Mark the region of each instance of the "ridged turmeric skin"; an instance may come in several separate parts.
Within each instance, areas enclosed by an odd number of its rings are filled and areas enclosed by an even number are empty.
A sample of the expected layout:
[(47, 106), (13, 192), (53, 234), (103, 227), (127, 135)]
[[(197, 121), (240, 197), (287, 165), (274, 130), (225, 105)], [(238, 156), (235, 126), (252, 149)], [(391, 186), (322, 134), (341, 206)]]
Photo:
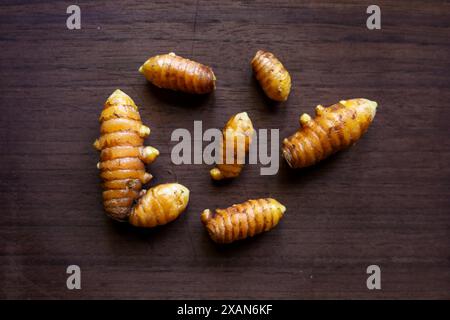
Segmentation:
[(153, 84), (158, 87), (194, 94), (205, 94), (214, 91), (216, 78), (211, 68), (197, 62), (178, 56), (173, 53), (168, 53), (170, 54), (159, 55), (149, 58), (138, 70)]
[[(245, 161), (245, 154), (248, 153), (254, 131), (253, 125), (250, 118), (246, 112), (242, 112), (231, 117), (223, 129), (223, 141), (222, 141), (220, 158), (222, 159), (222, 163), (216, 165), (216, 167), (210, 171), (211, 177), (215, 180), (219, 180), (231, 178), (234, 178), (240, 175)], [(229, 148), (228, 153), (233, 156), (227, 158), (227, 148)]]
[(289, 73), (282, 64), (275, 56), (275, 55), (267, 51), (259, 50), (256, 54), (251, 63), (256, 79), (257, 79), (266, 95), (271, 99), (277, 101), (287, 101), (291, 88), (291, 78)]
[(355, 143), (367, 130), (374, 118), (376, 113), (377, 103), (366, 99), (358, 98), (360, 99), (343, 100), (336, 104), (326, 108), (320, 105), (316, 107), (316, 116), (313, 120), (308, 114), (303, 114), (300, 118), (301, 128), (294, 134), (288, 138), (284, 139), (282, 149), (283, 155), (291, 168), (300, 168), (313, 165), (338, 151), (345, 149)]
[(180, 184), (172, 183), (170, 184), (162, 184), (150, 189), (140, 198), (130, 214), (129, 221), (132, 225), (139, 227), (153, 227), (166, 224), (176, 219), (185, 209), (189, 200), (189, 190)]
[(207, 230), (209, 235), (214, 242), (222, 244), (230, 243), (239, 240), (254, 236), (272, 229), (277, 225), (285, 213), (286, 209), (283, 205), (276, 200), (271, 198), (263, 198), (265, 199), (249, 200), (241, 204), (237, 204), (225, 209), (216, 209), (214, 213), (207, 209), (202, 212), (201, 216), (201, 220)]

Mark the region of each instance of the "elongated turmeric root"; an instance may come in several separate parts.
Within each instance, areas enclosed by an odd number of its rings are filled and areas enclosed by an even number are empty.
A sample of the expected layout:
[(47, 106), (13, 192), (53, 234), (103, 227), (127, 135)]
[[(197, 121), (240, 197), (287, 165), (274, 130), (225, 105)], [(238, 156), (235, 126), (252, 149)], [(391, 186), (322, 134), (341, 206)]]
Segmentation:
[(218, 163), (216, 167), (210, 171), (210, 175), (215, 180), (238, 177), (242, 170), (245, 160), (245, 156), (248, 151), (254, 133), (254, 129), (251, 121), (246, 112), (242, 112), (231, 117), (225, 126), (222, 132), (223, 136), (223, 141), (222, 141), (220, 158), (222, 159), (221, 163)]
[(116, 90), (107, 100), (100, 117), (101, 129), (101, 137), (94, 142), (94, 146), (101, 151), (100, 161), (97, 165), (103, 180), (103, 202), (105, 210), (109, 216), (117, 220), (125, 221), (129, 218), (130, 223), (137, 226), (150, 227), (167, 223), (173, 220), (186, 208), (189, 198), (189, 189), (177, 183), (160, 185), (151, 189), (147, 193), (142, 189), (142, 185), (148, 182), (152, 177), (145, 169), (145, 165), (154, 161), (159, 154), (158, 149), (143, 146), (143, 138), (150, 134), (150, 129), (142, 124), (138, 108), (130, 97), (120, 90)]
[(216, 78), (211, 68), (194, 61), (178, 56), (173, 53), (158, 55), (150, 58), (141, 66), (139, 70), (146, 78), (149, 81), (157, 87), (197, 94), (204, 94), (212, 92), (215, 88), (215, 82)]
[(259, 50), (256, 54), (251, 63), (256, 78), (264, 91), (269, 98), (278, 101), (286, 101), (289, 95), (291, 87), (291, 78), (289, 73), (278, 59), (272, 53), (261, 50)]
[(99, 119), (101, 126), (101, 137), (94, 142), (94, 147), (101, 152), (100, 161), (97, 166), (100, 171), (100, 175), (103, 180), (103, 199), (104, 209), (110, 217), (119, 220), (126, 220), (135, 201), (138, 197), (143, 184), (147, 183), (153, 176), (145, 171), (145, 163), (152, 163), (160, 153), (156, 148), (143, 146), (143, 139), (150, 134), (150, 129), (142, 124), (138, 108), (130, 97), (120, 90), (116, 90), (107, 100)]
[(366, 99), (352, 99), (340, 101), (339, 103), (326, 108), (320, 105), (316, 106), (316, 116), (313, 120), (308, 114), (303, 114), (300, 118), (301, 129), (288, 138), (284, 139), (282, 149), (283, 155), (291, 168), (300, 168), (313, 165), (338, 151), (345, 149), (355, 143), (367, 130), (374, 118), (376, 113), (377, 103)]
[(278, 223), (283, 216), (287, 208), (274, 199), (266, 198), (267, 199), (249, 200), (241, 204), (237, 204), (225, 209), (216, 209), (214, 214), (208, 209), (204, 210), (201, 215), (201, 220), (205, 226), (212, 240), (217, 243), (230, 243), (234, 241), (244, 239), (248, 237), (252, 237), (257, 234), (273, 229)]
[(189, 190), (181, 184), (173, 183), (168, 184), (162, 184), (148, 190), (138, 201), (137, 205), (133, 208), (129, 218), (129, 221), (132, 225), (140, 227), (153, 227), (166, 224), (176, 219), (185, 209), (189, 200)]

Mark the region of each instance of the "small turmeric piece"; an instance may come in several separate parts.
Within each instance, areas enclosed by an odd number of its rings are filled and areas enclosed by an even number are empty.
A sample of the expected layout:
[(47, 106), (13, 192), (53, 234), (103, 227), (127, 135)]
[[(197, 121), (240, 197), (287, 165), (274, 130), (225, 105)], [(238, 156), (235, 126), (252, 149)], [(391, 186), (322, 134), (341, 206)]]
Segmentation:
[(222, 131), (223, 139), (221, 146), (221, 154), (218, 156), (223, 160), (219, 163), (210, 172), (211, 177), (215, 180), (221, 180), (227, 178), (233, 178), (238, 176), (242, 170), (245, 160), (245, 156), (248, 151), (254, 133), (254, 129), (251, 121), (246, 111), (232, 116), (226, 124)]
[(214, 242), (224, 244), (250, 237), (272, 229), (277, 225), (287, 209), (283, 205), (276, 200), (271, 198), (264, 198), (266, 199), (249, 200), (243, 203), (234, 205), (225, 209), (216, 209), (214, 214), (208, 208), (201, 213), (201, 220), (208, 232), (211, 238)]
[(194, 61), (178, 56), (174, 53), (168, 53), (170, 54), (157, 55), (148, 59), (138, 70), (153, 84), (158, 87), (195, 94), (204, 94), (212, 92), (215, 88), (215, 82), (216, 78), (211, 68)]
[(122, 221), (129, 220), (134, 225), (138, 226), (151, 227), (169, 222), (176, 218), (186, 207), (189, 199), (189, 189), (179, 184), (166, 184), (155, 187), (146, 192), (142, 188), (143, 184), (149, 182), (152, 177), (145, 169), (145, 165), (154, 161), (159, 154), (158, 149), (143, 146), (143, 139), (150, 134), (150, 129), (142, 124), (138, 108), (130, 97), (120, 90), (116, 90), (107, 100), (99, 119), (101, 124), (101, 137), (94, 142), (94, 147), (100, 151), (100, 162), (96, 165), (100, 171), (100, 175), (103, 180), (103, 200), (104, 208), (108, 215), (114, 219)]
[(166, 224), (176, 219), (185, 209), (189, 200), (189, 190), (181, 184), (173, 183), (168, 184), (162, 184), (148, 190), (138, 201), (136, 205), (132, 210), (128, 221), (133, 225), (139, 227), (148, 227), (148, 228)]
[(291, 168), (300, 168), (313, 165), (338, 151), (345, 149), (355, 143), (367, 130), (374, 118), (376, 113), (377, 103), (369, 100), (360, 98), (360, 99), (343, 100), (338, 103), (326, 108), (320, 105), (315, 108), (316, 116), (313, 120), (308, 114), (301, 115), (300, 120), (301, 128), (294, 134), (283, 141), (282, 151), (283, 155)]
[(289, 95), (291, 87), (291, 78), (289, 73), (282, 64), (275, 56), (275, 55), (267, 51), (259, 50), (251, 62), (256, 79), (257, 79), (266, 95), (271, 99), (277, 101), (286, 101)]

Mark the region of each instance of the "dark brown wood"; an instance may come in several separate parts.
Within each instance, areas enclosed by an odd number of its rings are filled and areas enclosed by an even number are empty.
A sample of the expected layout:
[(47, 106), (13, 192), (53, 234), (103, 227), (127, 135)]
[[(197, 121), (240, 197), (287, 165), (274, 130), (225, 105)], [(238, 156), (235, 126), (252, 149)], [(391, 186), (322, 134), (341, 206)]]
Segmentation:
[[(0, 147), (0, 298), (417, 298), (450, 298), (449, 123), (450, 80), (449, 3), (445, 1), (377, 1), (382, 11), (382, 30), (369, 31), (366, 27), (368, 1), (258, 1), (181, 0), (175, 1), (77, 1), (82, 11), (82, 30), (66, 29), (66, 2), (50, 1), (31, 3), (20, 1), (2, 1), (0, 13), (0, 86), (1, 90)], [(300, 113), (311, 113), (317, 103), (328, 105), (350, 97), (363, 97), (379, 101), (378, 113), (372, 127), (357, 145), (308, 170), (291, 171), (283, 161), (277, 176), (259, 176), (259, 165), (247, 166), (240, 178), (226, 184), (215, 184), (209, 178), (210, 165), (173, 165), (170, 160), (170, 133), (176, 128), (193, 128), (193, 120), (202, 120), (205, 128), (221, 128), (230, 115), (247, 110), (257, 128), (280, 128), (280, 139), (296, 131)], [(97, 119), (106, 97), (117, 87), (130, 94), (141, 108), (142, 119), (153, 131), (146, 143), (157, 147), (162, 154), (149, 170), (156, 178), (152, 183), (179, 181), (189, 187), (192, 195), (188, 210), (175, 223), (152, 230), (141, 230), (109, 220), (103, 213), (97, 168), (98, 154), (91, 146), (99, 131)], [(251, 198), (273, 196), (288, 207), (285, 218), (273, 232), (220, 249), (209, 240), (198, 218), (204, 208), (224, 207)], [(136, 69), (151, 55), (171, 52), (212, 66), (218, 79), (215, 93), (205, 97), (193, 97), (160, 90), (149, 85)], [(274, 51), (292, 75), (293, 86), (289, 100), (278, 108), (267, 101), (252, 76), (249, 62), (258, 48)], [(369, 291), (366, 287), (366, 266), (377, 263), (382, 269), (382, 291)], [(82, 268), (82, 289), (70, 291), (66, 288), (66, 266), (75, 264)]]

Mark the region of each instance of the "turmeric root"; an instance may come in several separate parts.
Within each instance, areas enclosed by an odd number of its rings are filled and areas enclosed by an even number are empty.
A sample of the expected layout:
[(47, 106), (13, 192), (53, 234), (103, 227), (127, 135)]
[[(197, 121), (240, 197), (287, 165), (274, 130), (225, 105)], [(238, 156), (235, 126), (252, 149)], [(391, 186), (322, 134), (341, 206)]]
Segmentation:
[(301, 129), (288, 138), (284, 139), (282, 149), (283, 155), (291, 168), (300, 168), (313, 165), (338, 151), (342, 150), (352, 145), (364, 134), (375, 117), (377, 104), (376, 102), (365, 99), (352, 99), (340, 101), (339, 103), (326, 108), (320, 105), (315, 108), (316, 116), (313, 120), (308, 114), (303, 114), (300, 118)]
[(150, 134), (150, 129), (142, 124), (138, 108), (130, 97), (120, 90), (116, 90), (107, 100), (99, 120), (101, 124), (101, 137), (94, 142), (94, 147), (101, 152), (100, 161), (97, 166), (100, 171), (100, 175), (103, 180), (103, 199), (104, 209), (110, 217), (119, 220), (126, 220), (135, 201), (138, 197), (143, 184), (147, 183), (153, 176), (145, 171), (145, 163), (152, 163), (159, 154), (158, 150), (152, 147), (143, 147), (143, 139)]
[[(130, 97), (120, 90), (116, 90), (107, 100), (100, 117), (101, 129), (101, 137), (94, 142), (94, 147), (101, 151), (100, 161), (97, 165), (103, 180), (103, 202), (105, 210), (110, 217), (123, 221), (129, 219), (132, 224), (138, 226), (151, 227), (167, 223), (175, 219), (186, 208), (189, 198), (189, 189), (179, 184), (166, 184), (155, 187), (146, 192), (142, 189), (142, 185), (148, 182), (153, 177), (145, 169), (145, 165), (154, 161), (159, 154), (158, 150), (152, 147), (143, 147), (143, 138), (150, 134), (150, 129), (142, 124), (138, 108)], [(137, 206), (134, 201), (138, 201)]]
[(176, 219), (185, 209), (189, 200), (189, 190), (182, 185), (175, 183), (168, 184), (162, 184), (148, 190), (138, 201), (137, 205), (132, 210), (128, 221), (133, 225), (139, 227), (152, 227), (166, 224)]
[(212, 92), (215, 88), (215, 82), (216, 78), (211, 68), (194, 61), (175, 55), (175, 53), (168, 53), (170, 54), (158, 55), (150, 58), (141, 66), (139, 70), (146, 78), (149, 81), (158, 87), (195, 94), (204, 94)]
[(232, 116), (226, 124), (222, 132), (223, 138), (220, 157), (223, 160), (216, 167), (210, 171), (211, 177), (215, 180), (219, 180), (227, 178), (233, 178), (238, 176), (242, 170), (245, 159), (245, 154), (248, 152), (254, 131), (252, 123), (246, 112), (242, 112)]
[(267, 199), (249, 200), (241, 204), (237, 204), (225, 209), (216, 209), (214, 214), (208, 209), (204, 210), (201, 215), (201, 221), (205, 226), (212, 240), (217, 243), (230, 243), (234, 241), (244, 239), (248, 237), (252, 237), (257, 234), (273, 229), (278, 223), (283, 216), (287, 208), (274, 199), (266, 198)]
[(277, 101), (286, 101), (289, 95), (291, 87), (291, 78), (288, 71), (284, 67), (282, 64), (272, 53), (261, 50), (259, 50), (256, 54), (251, 63), (257, 80), (268, 97)]

